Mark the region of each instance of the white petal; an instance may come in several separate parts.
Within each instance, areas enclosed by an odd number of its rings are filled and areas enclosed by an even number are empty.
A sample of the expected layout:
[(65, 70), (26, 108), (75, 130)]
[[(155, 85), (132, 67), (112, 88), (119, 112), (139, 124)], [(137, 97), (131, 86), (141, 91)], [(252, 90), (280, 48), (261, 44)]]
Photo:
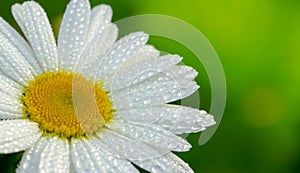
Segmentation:
[(31, 122), (27, 120), (2, 120), (4, 121), (0, 121), (0, 153), (11, 153), (20, 151), (24, 150), (28, 148), (36, 142), (41, 135), (41, 134), (38, 127), (36, 123)]
[(70, 168), (69, 147), (68, 141), (67, 140), (55, 137), (43, 137), (34, 147), (29, 150), (25, 152), (20, 165), (17, 171), (18, 172), (29, 172), (38, 172), (53, 173), (51, 172), (60, 173), (64, 173), (69, 172)]
[(68, 5), (65, 13), (63, 18), (59, 33), (58, 40), (58, 51), (60, 59), (59, 61), (60, 65), (60, 68), (64, 69), (67, 71), (73, 71), (73, 70), (78, 59), (82, 52), (84, 47), (89, 26), (90, 18), (90, 5), (88, 0), (72, 0)]
[(8, 76), (19, 83), (25, 85), (27, 84), (27, 82), (33, 79), (33, 74), (32, 74), (34, 71), (31, 66), (24, 58), (22, 54), (12, 41), (13, 41), (9, 34), (7, 34), (5, 30), (0, 30), (0, 71), (1, 71)]
[(151, 172), (156, 173), (193, 173), (193, 171), (189, 166), (188, 164), (183, 161), (175, 155), (172, 153), (170, 152), (165, 154), (160, 157), (154, 158), (148, 160), (138, 161), (133, 162), (140, 167)]
[(20, 163), (19, 167), (16, 170), (17, 173), (25, 173), (38, 172), (41, 158), (41, 154), (45, 149), (48, 143), (48, 138), (42, 137), (41, 137), (39, 141), (37, 141), (35, 145), (29, 149), (25, 151), (21, 160)]
[(138, 172), (135, 167), (133, 167), (129, 161), (117, 158), (113, 155), (107, 152), (103, 151), (102, 150), (101, 152), (100, 147), (93, 146), (95, 145), (89, 141), (83, 139), (79, 139), (79, 140), (76, 139), (71, 141), (71, 156), (73, 164), (75, 169), (74, 170), (79, 173), (84, 172), (109, 172), (113, 173), (126, 172)]
[[(126, 85), (131, 85), (133, 81), (130, 81), (126, 83), (123, 83), (120, 85), (115, 83), (120, 79), (116, 79), (119, 75), (122, 79), (119, 80), (124, 80), (124, 82), (126, 82), (126, 79), (123, 77), (125, 76), (130, 79), (136, 79), (137, 74), (139, 74), (140, 73), (131, 74), (134, 76), (127, 76), (127, 75), (129, 71), (126, 71), (124, 75), (119, 74), (122, 73), (126, 70), (122, 71), (119, 71), (126, 67), (130, 68), (134, 63), (135, 62), (145, 58), (146, 59), (153, 59), (159, 57), (160, 52), (152, 46), (150, 45), (144, 45), (135, 53), (132, 56), (129, 60), (125, 62), (118, 68), (110, 74), (104, 77), (101, 81), (105, 81), (103, 88), (109, 91), (112, 91), (121, 89), (125, 87), (126, 89)], [(132, 70), (134, 67), (130, 69)]]
[(108, 50), (110, 50), (112, 46), (115, 42), (117, 38), (117, 36), (118, 30), (116, 25), (114, 24), (109, 24), (104, 30), (95, 35), (93, 39), (87, 43), (80, 58), (77, 62), (75, 71), (77, 72), (81, 72), (83, 74), (87, 77), (94, 77), (96, 74), (96, 69), (98, 68), (93, 68), (93, 66), (103, 60), (102, 59), (102, 58)]
[(0, 73), (0, 92), (7, 95), (11, 96), (11, 97), (16, 99), (20, 99), (21, 93), (22, 95), (23, 86), (19, 84), (11, 79), (4, 75), (1, 75)]
[(122, 111), (118, 111), (117, 115), (121, 118), (131, 122), (140, 123), (148, 123), (158, 125), (171, 132), (176, 134), (189, 133), (193, 133), (205, 130), (206, 128), (215, 124), (214, 117), (210, 115), (205, 111), (177, 105), (170, 105), (161, 105), (144, 108), (127, 110)]
[(21, 117), (23, 115), (19, 113), (15, 113), (9, 112), (6, 110), (2, 111), (1, 109), (0, 114), (0, 119), (17, 119)]
[(26, 28), (24, 18), (22, 13), (23, 9), (22, 5), (18, 3), (17, 3), (13, 5), (11, 9), (13, 16), (16, 21), (23, 32), (27, 31), (26, 30)]
[[(111, 92), (112, 100), (116, 109), (119, 110), (129, 109), (141, 107), (146, 107), (152, 105), (157, 105), (166, 103), (174, 101), (179, 99), (184, 98), (195, 92), (199, 87), (194, 81), (192, 81), (197, 74), (192, 68), (185, 66), (174, 66), (165, 72), (161, 72), (147, 79), (120, 90), (113, 91)], [(135, 77), (138, 79), (141, 77)]]
[(111, 86), (111, 90), (115, 90), (123, 88), (132, 85), (148, 78), (160, 72), (162, 72), (181, 61), (182, 58), (176, 55), (169, 55), (158, 57), (159, 56), (154, 56), (151, 53), (149, 57), (147, 54), (141, 54), (135, 57), (138, 57), (132, 59), (127, 63), (118, 69), (116, 73), (114, 74), (113, 79)]
[[(121, 64), (116, 70), (110, 72), (110, 74), (105, 76), (103, 80), (104, 82), (105, 80), (105, 86), (104, 84), (105, 89), (112, 90), (118, 90), (118, 89), (126, 87), (127, 86), (120, 85), (122, 86), (117, 86), (119, 85), (115, 84), (118, 79), (115, 78), (120, 78), (122, 75), (122, 79), (121, 80), (125, 79), (124, 76), (125, 76), (131, 79), (132, 78), (136, 79), (134, 78), (140, 73), (132, 73), (132, 76), (127, 76), (128, 72), (124, 74), (120, 74), (122, 73), (126, 70), (125, 69), (123, 68), (128, 68), (126, 69), (127, 70), (131, 69), (131, 72), (135, 66), (136, 62), (139, 62), (143, 60), (144, 59), (152, 59), (152, 60), (160, 56), (160, 52), (152, 46), (150, 45), (144, 45), (131, 55), (130, 59), (129, 59)], [(129, 86), (132, 82), (133, 81), (129, 81)], [(118, 60), (117, 60), (118, 62), (120, 61)], [(101, 70), (101, 65), (100, 68)]]
[(140, 141), (131, 139), (121, 135), (117, 133), (110, 130), (103, 129), (98, 135), (98, 140), (92, 140), (92, 142), (96, 145), (94, 146), (101, 146), (101, 143), (98, 145), (99, 140), (100, 141), (102, 142), (110, 149), (108, 150), (116, 153), (122, 156), (122, 158), (125, 158), (132, 161), (135, 160), (143, 160), (151, 158), (158, 157), (167, 152), (169, 152), (167, 150), (163, 150), (159, 151), (154, 149), (150, 146)]
[(110, 6), (109, 5), (101, 4), (103, 5), (99, 5), (93, 8), (91, 12), (91, 17), (89, 29), (89, 41), (93, 38), (98, 35), (98, 33), (102, 31), (102, 30), (108, 26), (111, 21), (112, 17), (112, 10)]
[(51, 173), (53, 172), (62, 173), (69, 172), (70, 161), (69, 154), (69, 145), (67, 140), (65, 140), (58, 138), (54, 137), (50, 137), (48, 141), (47, 145), (41, 154), (41, 158), (39, 166), (43, 171)]
[(44, 72), (49, 71), (56, 71), (58, 68), (58, 62), (56, 45), (54, 36), (49, 21), (45, 12), (40, 5), (33, 1), (28, 2), (24, 2), (22, 6), (17, 5), (13, 7), (13, 13), (24, 34), (29, 42), (33, 50), (40, 65)]
[(98, 69), (98, 65), (103, 59), (103, 58), (108, 52), (116, 41), (118, 33), (118, 29), (116, 25), (111, 23), (110, 22), (112, 16), (112, 12), (110, 6), (104, 5), (100, 5), (92, 9), (90, 23), (86, 41), (80, 57), (77, 61), (75, 65), (75, 69), (74, 71), (82, 73), (85, 76), (89, 78), (94, 78), (96, 74), (96, 70)]
[(110, 124), (109, 123), (108, 127), (117, 132), (125, 136), (135, 140), (144, 142), (151, 145), (161, 148), (173, 151), (177, 151), (181, 152), (184, 151), (188, 151), (191, 147), (191, 145), (185, 140), (178, 136), (177, 136), (170, 132), (158, 127), (158, 126), (139, 123), (122, 122), (120, 121), (115, 120)]
[(144, 46), (148, 39), (148, 35), (145, 35), (147, 34), (140, 32), (136, 32), (138, 33), (133, 33), (126, 36), (122, 38), (118, 41), (116, 43), (111, 49), (111, 50), (103, 59), (98, 69), (99, 69), (97, 75), (97, 79), (101, 79), (109, 74), (110, 74), (128, 60), (133, 57), (134, 54), (137, 53), (140, 48)]
[(69, 150), (68, 141), (55, 137), (43, 137), (34, 147), (24, 153), (24, 155), (22, 159), (20, 167), (17, 170), (17, 172), (29, 172), (27, 173), (36, 172), (41, 172), (50, 173), (54, 172), (61, 173), (69, 172), (70, 165)]
[(14, 81), (3, 75), (0, 75), (0, 119), (10, 119), (19, 118), (24, 115), (22, 110), (23, 106), (20, 102), (20, 99), (22, 95), (23, 90), (22, 92), (23, 87), (19, 84)]
[(0, 26), (2, 33), (0, 34), (5, 34), (7, 39), (11, 41), (9, 42), (17, 49), (24, 59), (28, 60), (27, 61), (31, 66), (30, 70), (34, 70), (32, 72), (33, 76), (41, 73), (41, 69), (30, 46), (29, 45), (21, 35), (12, 27), (5, 21), (1, 18), (0, 19)]
[(19, 118), (23, 116), (24, 116), (22, 109), (23, 109), (23, 105), (19, 103), (19, 100), (11, 98), (10, 96), (0, 93), (0, 119), (12, 119)]

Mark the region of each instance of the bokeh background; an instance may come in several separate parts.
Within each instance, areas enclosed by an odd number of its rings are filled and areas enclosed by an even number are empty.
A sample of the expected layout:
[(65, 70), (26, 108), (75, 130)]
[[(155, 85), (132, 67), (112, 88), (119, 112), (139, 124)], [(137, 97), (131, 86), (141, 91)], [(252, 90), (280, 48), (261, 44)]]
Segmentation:
[[(211, 42), (218, 54), (223, 65), (227, 81), (228, 93), (226, 109), (221, 123), (217, 131), (211, 140), (203, 146), (198, 146), (199, 133), (190, 135), (186, 138), (192, 143), (193, 147), (189, 153), (176, 153), (186, 161), (196, 172), (211, 173), (250, 173), (254, 172), (271, 173), (300, 173), (300, 137), (299, 133), (300, 129), (300, 83), (299, 79), (300, 71), (300, 1), (296, 0), (191, 0), (184, 1), (176, 0), (165, 0), (161, 1), (149, 0), (91, 0), (93, 6), (102, 3), (110, 4), (114, 11), (113, 21), (139, 14), (162, 14), (172, 16), (184, 20), (199, 29)], [(196, 80), (201, 86), (200, 92), (201, 98), (201, 108), (209, 111), (210, 99), (210, 87), (209, 80), (202, 65), (190, 50), (174, 41), (158, 37), (152, 36), (149, 42), (162, 51), (179, 54), (184, 57), (183, 62), (194, 67), (200, 72)], [(68, 0), (37, 0), (44, 7), (57, 34), (60, 21)], [(0, 155), (0, 172), (13, 172), (23, 153)], [(1, 2), (0, 15), (17, 29), (17, 26), (10, 12), (12, 4), (23, 1), (17, 0), (7, 0)]]

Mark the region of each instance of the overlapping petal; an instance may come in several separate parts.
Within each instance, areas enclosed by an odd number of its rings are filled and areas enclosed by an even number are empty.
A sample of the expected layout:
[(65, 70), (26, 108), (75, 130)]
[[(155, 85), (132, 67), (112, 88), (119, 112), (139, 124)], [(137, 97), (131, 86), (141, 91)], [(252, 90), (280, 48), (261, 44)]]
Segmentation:
[[(158, 56), (158, 53), (154, 51), (150, 51), (146, 52), (142, 52), (138, 54), (133, 58), (120, 67), (113, 75), (110, 82), (110, 80), (108, 80), (108, 85), (110, 86), (110, 90), (118, 90), (129, 86), (151, 77), (161, 72), (163, 72), (167, 70), (167, 69), (181, 61), (182, 58), (177, 55), (172, 55)], [(152, 48), (147, 48), (150, 49)]]
[(193, 173), (193, 171), (189, 166), (189, 165), (182, 160), (177, 156), (174, 154), (170, 152), (168, 152), (159, 157), (146, 160), (138, 161), (133, 162), (142, 168), (151, 172), (160, 173)]
[(113, 90), (111, 94), (114, 105), (118, 110), (123, 110), (144, 107), (148, 107), (152, 105), (156, 105), (163, 104), (178, 100), (186, 97), (190, 95), (196, 91), (199, 87), (196, 82), (191, 80), (198, 74), (191, 68), (186, 66), (172, 66), (175, 67), (164, 72), (160, 72), (153, 76), (139, 82), (133, 84), (128, 87), (118, 90)]
[(22, 110), (23, 106), (20, 102), (20, 100), (22, 93), (22, 86), (16, 82), (4, 75), (0, 75), (0, 119), (10, 119), (19, 118), (24, 115)]
[(155, 157), (158, 157), (162, 155), (162, 153), (168, 152), (165, 150), (160, 151), (156, 150), (151, 146), (144, 143), (138, 140), (131, 139), (127, 137), (115, 132), (111, 130), (104, 129), (97, 135), (98, 139), (99, 140), (95, 140), (91, 141), (97, 146), (98, 146), (98, 141), (100, 141), (107, 146), (108, 146), (110, 152), (119, 154), (121, 157), (127, 159), (131, 161), (138, 160), (143, 160)]
[[(21, 54), (22, 58), (24, 58), (31, 66), (29, 69), (33, 75), (41, 74), (42, 70), (32, 50), (32, 49), (24, 38), (12, 27), (5, 21), (1, 18), (0, 19), (0, 26), (1, 34), (5, 35), (4, 37), (9, 40), (9, 44), (12, 44), (16, 51)], [(14, 9), (14, 7), (20, 5), (16, 5), (12, 8)]]
[(126, 172), (135, 173), (139, 171), (126, 159), (117, 158), (115, 154), (112, 154), (104, 150), (99, 146), (99, 142), (97, 146), (96, 146), (88, 140), (82, 140), (74, 139), (71, 143), (71, 158), (75, 169), (74, 170), (79, 173), (86, 172), (109, 172), (113, 173)]
[(12, 153), (22, 151), (28, 148), (34, 144), (37, 141), (41, 135), (36, 123), (28, 121), (29, 120), (4, 120), (0, 121), (0, 153)]
[(68, 141), (55, 137), (42, 137), (35, 145), (35, 146), (26, 151), (17, 170), (18, 173), (28, 173), (37, 172), (54, 173), (52, 172), (59, 173), (64, 173), (69, 172), (70, 168), (69, 147)]
[(126, 121), (116, 121), (116, 120), (107, 126), (110, 128), (114, 131), (119, 133), (129, 138), (149, 144), (149, 145), (168, 150), (175, 151), (183, 152), (184, 151), (188, 151), (191, 147), (191, 145), (185, 140), (178, 136), (155, 125), (138, 123), (134, 123)]
[(127, 35), (116, 42), (108, 53), (101, 59), (100, 63), (93, 66), (97, 69), (95, 78), (99, 80), (100, 80), (111, 74), (123, 64), (130, 59), (134, 57), (134, 56), (146, 43), (148, 39), (148, 35), (142, 32), (138, 32)]
[(206, 128), (215, 124), (214, 117), (210, 115), (205, 111), (191, 108), (177, 105), (164, 104), (166, 105), (160, 105), (143, 108), (138, 108), (121, 111), (117, 112), (118, 118), (123, 119), (127, 121), (138, 123), (145, 123), (158, 125), (167, 130), (171, 132), (176, 134), (189, 133), (193, 133), (205, 130)]
[(90, 22), (89, 32), (88, 37), (88, 41), (90, 41), (96, 36), (100, 33), (111, 23), (112, 15), (112, 10), (110, 6), (109, 5), (101, 4), (103, 5), (94, 6), (96, 7), (92, 8)]

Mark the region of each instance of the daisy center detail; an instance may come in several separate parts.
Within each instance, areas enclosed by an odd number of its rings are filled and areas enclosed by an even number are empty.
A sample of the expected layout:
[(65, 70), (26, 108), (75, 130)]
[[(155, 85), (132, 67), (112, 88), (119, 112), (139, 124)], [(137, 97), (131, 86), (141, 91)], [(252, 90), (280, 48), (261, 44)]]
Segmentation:
[(30, 81), (28, 87), (25, 87), (21, 101), (24, 106), (23, 110), (25, 114), (24, 117), (39, 124), (40, 129), (46, 134), (58, 135), (58, 136), (67, 138), (76, 137), (80, 137), (97, 132), (105, 124), (110, 122), (113, 117), (113, 112), (112, 105), (106, 92), (102, 87), (102, 83), (95, 83), (91, 80), (87, 79), (80, 74), (68, 73), (63, 71), (54, 73), (50, 72), (37, 76), (34, 80)]

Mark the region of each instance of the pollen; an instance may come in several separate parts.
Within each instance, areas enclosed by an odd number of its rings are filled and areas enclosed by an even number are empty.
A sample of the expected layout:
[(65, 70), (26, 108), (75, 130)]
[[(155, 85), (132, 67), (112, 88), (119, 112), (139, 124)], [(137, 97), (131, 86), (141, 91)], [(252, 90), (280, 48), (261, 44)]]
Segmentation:
[(20, 98), (23, 105), (24, 118), (28, 119), (39, 124), (39, 127), (45, 135), (56, 135), (63, 138), (82, 137), (86, 136), (89, 134), (97, 133), (99, 130), (113, 119), (113, 112), (112, 105), (108, 96), (108, 92), (103, 89), (103, 83), (91, 81), (80, 74), (70, 73), (63, 71), (54, 73), (50, 72), (37, 76), (34, 80), (30, 81), (28, 86), (24, 88), (23, 96)]

